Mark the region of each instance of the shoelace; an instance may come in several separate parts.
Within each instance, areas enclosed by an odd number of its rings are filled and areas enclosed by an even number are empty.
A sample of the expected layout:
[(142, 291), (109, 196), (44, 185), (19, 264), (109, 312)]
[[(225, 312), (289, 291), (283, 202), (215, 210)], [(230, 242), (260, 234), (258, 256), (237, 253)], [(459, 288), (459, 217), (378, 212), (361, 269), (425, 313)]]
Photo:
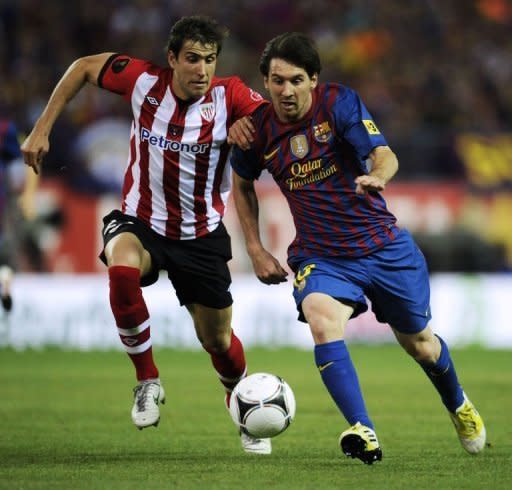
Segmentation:
[(377, 438), (375, 434), (369, 429), (364, 429), (364, 431), (363, 431), (368, 438), (370, 442), (375, 443), (377, 443)]
[(149, 391), (154, 387), (158, 387), (157, 383), (144, 383), (134, 388), (135, 398), (136, 396), (137, 409), (141, 412), (145, 410), (149, 401), (152, 400), (158, 399), (158, 396), (154, 397), (154, 394)]
[(462, 410), (456, 414), (462, 430), (466, 435), (473, 435), (476, 431), (477, 425), (474, 419), (473, 412), (472, 408), (468, 406), (468, 407)]

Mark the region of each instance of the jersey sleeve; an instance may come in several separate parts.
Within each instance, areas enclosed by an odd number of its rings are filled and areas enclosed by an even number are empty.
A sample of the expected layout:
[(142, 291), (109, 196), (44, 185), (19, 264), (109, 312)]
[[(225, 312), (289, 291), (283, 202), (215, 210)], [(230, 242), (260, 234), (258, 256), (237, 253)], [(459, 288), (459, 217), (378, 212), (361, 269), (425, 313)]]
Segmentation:
[(388, 146), (387, 142), (385, 138), (381, 133), (368, 110), (357, 93), (351, 89), (347, 89), (339, 95), (333, 107), (334, 116), (337, 133), (352, 145), (361, 160), (366, 160), (373, 149), (379, 146)]
[(239, 77), (232, 77), (229, 86), (229, 100), (232, 111), (232, 121), (235, 121), (240, 118), (252, 114), (256, 108), (263, 104), (269, 103), (258, 93), (245, 85)]
[(230, 156), (230, 163), (234, 171), (242, 178), (248, 180), (257, 180), (261, 174), (262, 168), (257, 158), (256, 153), (253, 149), (245, 150), (240, 149), (238, 146), (233, 146)]
[(119, 54), (113, 54), (107, 61), (100, 72), (98, 79), (98, 86), (105, 89), (123, 96), (125, 99), (129, 100), (136, 82), (140, 74), (151, 69), (152, 64), (146, 61)]

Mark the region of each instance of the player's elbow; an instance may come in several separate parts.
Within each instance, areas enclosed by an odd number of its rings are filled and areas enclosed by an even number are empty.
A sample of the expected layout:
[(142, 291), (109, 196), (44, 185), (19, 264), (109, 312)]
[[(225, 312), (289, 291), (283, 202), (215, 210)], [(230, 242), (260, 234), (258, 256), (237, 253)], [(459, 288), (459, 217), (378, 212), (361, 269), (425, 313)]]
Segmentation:
[(91, 55), (82, 57), (75, 60), (71, 67), (84, 81), (97, 85), (98, 76), (101, 70), (112, 53), (101, 53), (103, 54)]
[(399, 164), (397, 156), (389, 147), (383, 147), (379, 149), (387, 168), (387, 172), (390, 178), (394, 176), (398, 172), (399, 168)]
[(394, 175), (398, 172), (399, 168), (399, 162), (397, 157), (395, 153), (391, 150), (390, 149), (392, 160), (392, 162), (391, 169)]

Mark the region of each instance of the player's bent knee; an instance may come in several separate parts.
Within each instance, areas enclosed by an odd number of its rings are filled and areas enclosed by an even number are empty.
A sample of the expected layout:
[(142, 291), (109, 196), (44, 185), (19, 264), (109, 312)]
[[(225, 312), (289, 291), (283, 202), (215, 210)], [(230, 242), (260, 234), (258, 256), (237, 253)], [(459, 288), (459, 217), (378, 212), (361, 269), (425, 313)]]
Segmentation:
[(412, 341), (408, 343), (402, 343), (402, 346), (411, 357), (418, 362), (436, 362), (438, 355), (438, 350), (434, 341), (430, 339), (426, 340), (420, 340)]
[(315, 344), (322, 344), (342, 339), (344, 330), (342, 323), (337, 317), (330, 317), (326, 315), (316, 315), (310, 317), (308, 321)]
[(222, 336), (208, 337), (200, 339), (202, 346), (206, 351), (211, 353), (220, 354), (225, 352), (229, 349), (231, 341), (231, 337), (223, 335)]
[(141, 243), (135, 235), (126, 233), (115, 237), (105, 246), (105, 254), (108, 266), (121, 266), (134, 267), (139, 269), (143, 269), (146, 261), (150, 263), (151, 260), (148, 252), (143, 247)]

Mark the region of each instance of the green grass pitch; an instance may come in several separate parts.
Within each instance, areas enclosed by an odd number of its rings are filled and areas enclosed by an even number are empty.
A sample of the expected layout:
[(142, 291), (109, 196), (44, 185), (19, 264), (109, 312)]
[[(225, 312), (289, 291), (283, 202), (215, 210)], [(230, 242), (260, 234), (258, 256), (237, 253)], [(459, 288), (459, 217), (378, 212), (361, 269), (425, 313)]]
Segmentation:
[(265, 371), (281, 375), (293, 387), (297, 402), (297, 415), (289, 430), (273, 440), (273, 454), (269, 456), (247, 455), (242, 452), (235, 427), (224, 407), (222, 392), (206, 355), (202, 353), (157, 349), (155, 354), (167, 395), (167, 403), (162, 407), (160, 427), (137, 431), (130, 420), (133, 373), (130, 361), (123, 352), (65, 352), (57, 349), (18, 352), (0, 349), (0, 488), (5, 489), (244, 489), (269, 488), (292, 489), (509, 489), (512, 473), (512, 352), (471, 348), (452, 352), (463, 386), (484, 417), (491, 446), (477, 457), (466, 454), (460, 446), (451, 423), (434, 390), (418, 366), (397, 346), (353, 346), (351, 351), (383, 451), (383, 461), (370, 466), (342, 456), (337, 444), (339, 433), (347, 427), (324, 388), (313, 362), (313, 353), (291, 349), (269, 350), (251, 349), (247, 353), (250, 372)]

